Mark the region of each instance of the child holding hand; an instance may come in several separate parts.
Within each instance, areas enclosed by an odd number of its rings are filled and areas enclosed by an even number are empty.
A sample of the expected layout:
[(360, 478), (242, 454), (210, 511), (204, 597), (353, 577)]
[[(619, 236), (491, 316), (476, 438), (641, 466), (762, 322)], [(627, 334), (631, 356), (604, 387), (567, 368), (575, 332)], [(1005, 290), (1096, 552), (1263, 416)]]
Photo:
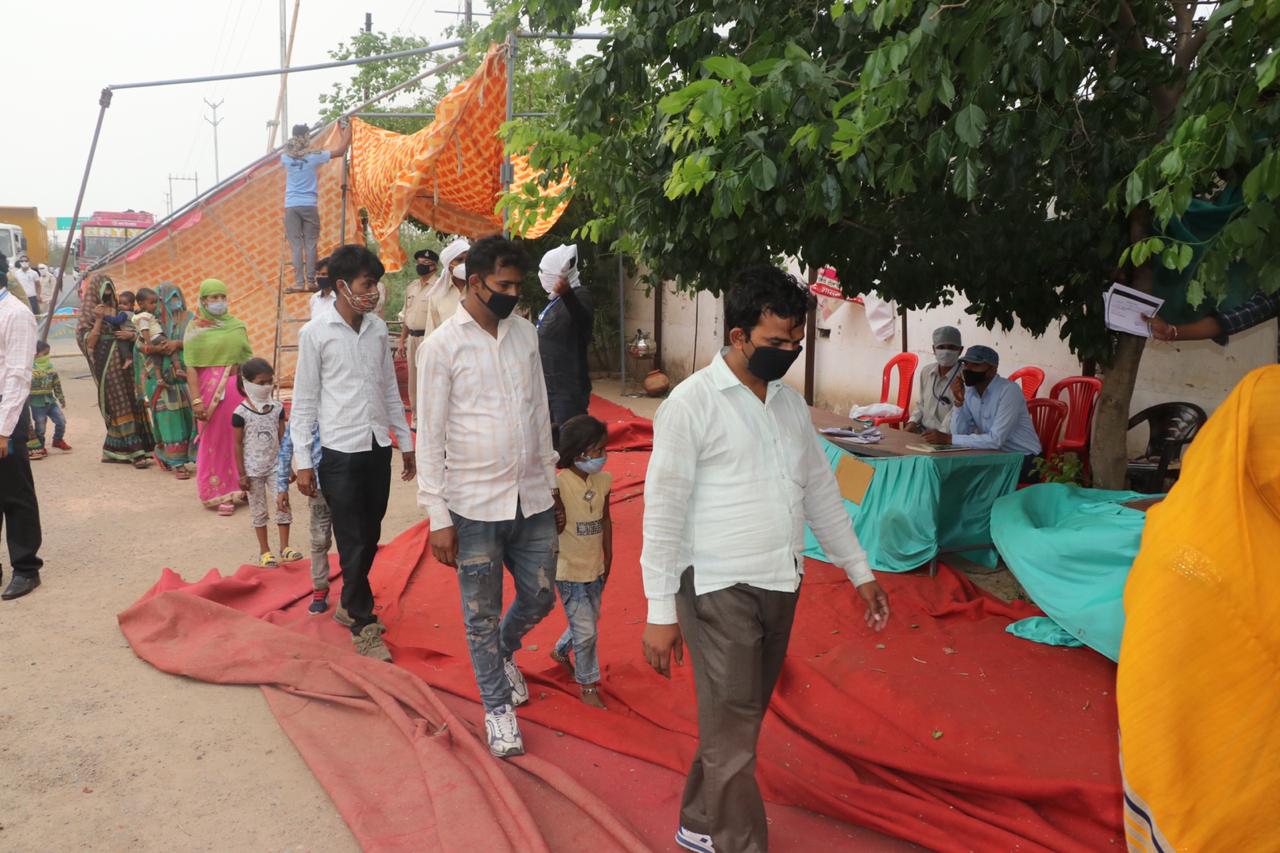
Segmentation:
[(603, 589), (611, 570), (613, 547), (609, 500), (612, 476), (605, 472), (607, 430), (604, 423), (588, 415), (579, 415), (569, 419), (560, 427), (556, 443), (559, 456), (557, 481), (565, 510), (566, 524), (560, 536), (556, 583), (569, 625), (551, 652), (551, 657), (570, 671), (580, 687), (582, 702), (602, 710), (606, 707), (599, 694), (600, 671), (597, 654), (598, 623)]

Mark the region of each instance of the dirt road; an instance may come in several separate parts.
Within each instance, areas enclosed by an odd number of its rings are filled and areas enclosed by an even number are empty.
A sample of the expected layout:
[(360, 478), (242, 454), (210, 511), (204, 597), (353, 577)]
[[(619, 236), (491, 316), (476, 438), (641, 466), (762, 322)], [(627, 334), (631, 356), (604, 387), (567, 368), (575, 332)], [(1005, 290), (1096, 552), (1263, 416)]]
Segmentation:
[[(18, 851), (91, 849), (136, 850), (358, 850), (343, 820), (276, 723), (257, 688), (206, 685), (160, 673), (132, 655), (114, 617), (147, 590), (166, 566), (193, 581), (214, 567), (229, 573), (258, 555), (245, 507), (229, 519), (204, 509), (196, 498), (195, 481), (179, 482), (155, 468), (145, 471), (98, 462), (104, 427), (96, 409), (95, 387), (79, 355), (55, 358), (68, 399), (69, 441), (75, 450), (33, 463), (44, 529), (42, 586), (28, 597), (0, 606), (0, 849)], [(386, 542), (420, 518), (411, 484), (396, 481), (384, 529)], [(298, 529), (305, 547), (305, 512)]]

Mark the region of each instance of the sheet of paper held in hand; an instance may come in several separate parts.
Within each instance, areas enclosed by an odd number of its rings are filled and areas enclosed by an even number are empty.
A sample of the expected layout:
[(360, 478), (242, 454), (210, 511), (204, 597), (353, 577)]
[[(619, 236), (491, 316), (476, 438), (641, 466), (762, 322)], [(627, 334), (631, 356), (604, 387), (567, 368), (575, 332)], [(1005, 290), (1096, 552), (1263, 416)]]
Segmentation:
[(1151, 336), (1150, 326), (1143, 316), (1156, 316), (1163, 305), (1163, 300), (1121, 284), (1114, 283), (1104, 295), (1105, 321), (1108, 329), (1147, 338)]

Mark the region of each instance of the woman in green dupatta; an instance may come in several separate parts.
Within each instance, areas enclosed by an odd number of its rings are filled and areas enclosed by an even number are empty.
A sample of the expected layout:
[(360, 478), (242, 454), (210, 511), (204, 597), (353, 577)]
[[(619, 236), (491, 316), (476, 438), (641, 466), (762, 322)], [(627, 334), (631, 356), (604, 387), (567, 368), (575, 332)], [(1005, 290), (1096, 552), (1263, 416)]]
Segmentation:
[(98, 403), (107, 431), (102, 453), (102, 462), (130, 463), (139, 469), (148, 467), (154, 444), (145, 408), (135, 388), (133, 369), (133, 342), (136, 334), (128, 323), (112, 325), (119, 311), (112, 279), (100, 274), (90, 282), (80, 311), (76, 334), (77, 341), (88, 362), (98, 387)]
[(139, 307), (155, 314), (161, 325), (164, 341), (136, 341), (135, 376), (151, 413), (154, 432), (157, 440), (155, 455), (163, 470), (173, 471), (178, 480), (189, 480), (191, 475), (187, 465), (196, 463), (195, 446), (197, 431), (182, 352), (183, 337), (190, 318), (181, 290), (167, 281), (157, 289), (153, 297), (155, 305), (144, 304), (143, 292), (139, 292)]
[(192, 402), (195, 417), (200, 422), (197, 459), (197, 484), (199, 497), (207, 508), (216, 508), (221, 515), (232, 515), (237, 503), (243, 503), (247, 497), (240, 487), (231, 414), (244, 398), (237, 388), (236, 376), (239, 366), (253, 356), (245, 324), (228, 313), (228, 288), (222, 281), (208, 279), (200, 284), (198, 312), (186, 327), (183, 346), (184, 359), (189, 371), (194, 371), (191, 386), (194, 390)]

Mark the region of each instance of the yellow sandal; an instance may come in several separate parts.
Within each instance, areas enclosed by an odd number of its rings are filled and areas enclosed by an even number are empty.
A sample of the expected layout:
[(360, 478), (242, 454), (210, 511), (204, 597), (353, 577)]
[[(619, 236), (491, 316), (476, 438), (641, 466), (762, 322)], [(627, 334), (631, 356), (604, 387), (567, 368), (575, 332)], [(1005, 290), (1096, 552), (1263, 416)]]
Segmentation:
[(262, 567), (266, 567), (271, 568), (278, 567), (279, 563), (278, 558), (272, 552), (269, 551), (262, 553), (259, 564)]

